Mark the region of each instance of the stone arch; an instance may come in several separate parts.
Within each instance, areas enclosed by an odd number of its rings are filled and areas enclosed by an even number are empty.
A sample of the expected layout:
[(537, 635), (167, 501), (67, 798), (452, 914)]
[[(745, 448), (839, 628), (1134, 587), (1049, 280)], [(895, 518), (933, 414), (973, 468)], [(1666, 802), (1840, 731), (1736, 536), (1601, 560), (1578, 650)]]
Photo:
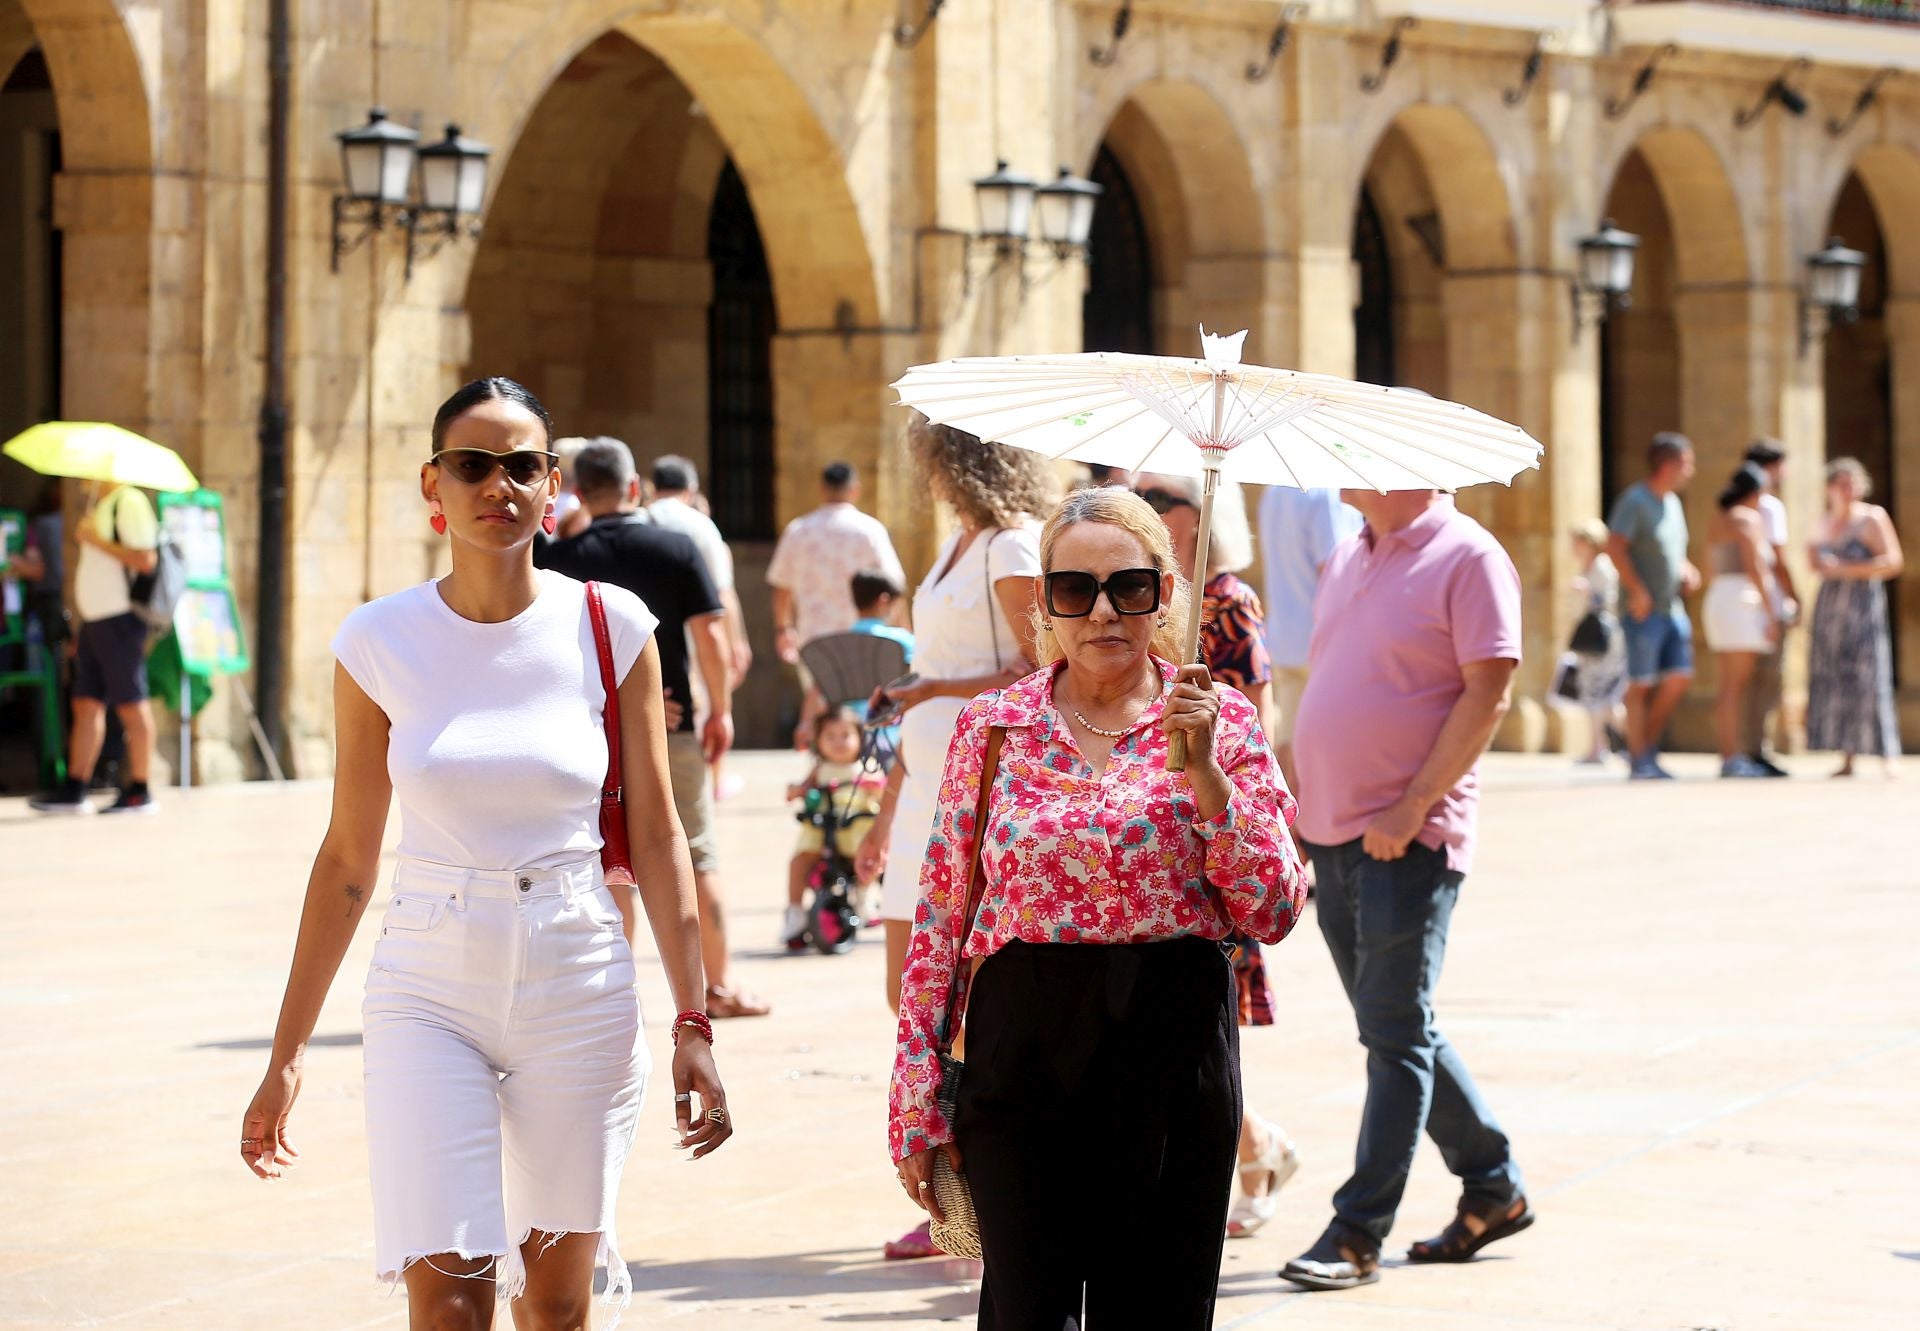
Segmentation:
[[(814, 106), (771, 49), (740, 21), (722, 15), (632, 15), (632, 5), (601, 0), (575, 0), (543, 18), (518, 47), (505, 53), (486, 98), (502, 110), (488, 118), (495, 141), (521, 146), (521, 137), (552, 92), (582, 55), (612, 33), (622, 34), (667, 68), (712, 124), (753, 198), (772, 267), (781, 328), (785, 332), (872, 328), (879, 323), (879, 301), (865, 228), (847, 180), (844, 157)], [(505, 186), (503, 172), (493, 189)]]
[(1702, 132), (1689, 127), (1663, 126), (1648, 130), (1622, 147), (1605, 178), (1614, 182), (1636, 153), (1644, 160), (1653, 177), (1663, 204), (1674, 223), (1675, 279), (1680, 286), (1743, 285), (1751, 280), (1753, 271), (1741, 202), (1721, 154)]
[(1197, 355), (1196, 324), (1228, 331), (1260, 328), (1264, 289), (1265, 211), (1242, 136), (1222, 104), (1200, 84), (1182, 79), (1161, 78), (1134, 85), (1118, 95), (1096, 138), (1081, 145), (1079, 170), (1088, 174), (1101, 150), (1113, 154), (1141, 207), (1153, 260), (1155, 349), (1168, 354)]
[(117, 6), (109, 0), (0, 0), (0, 83), (35, 46), (44, 62), (59, 135), (59, 170), (53, 181), (50, 213), (60, 241), (58, 304), (61, 320), (58, 407), (65, 416), (110, 419), (137, 429), (150, 426), (151, 401), (154, 148), (148, 85), (141, 56)]

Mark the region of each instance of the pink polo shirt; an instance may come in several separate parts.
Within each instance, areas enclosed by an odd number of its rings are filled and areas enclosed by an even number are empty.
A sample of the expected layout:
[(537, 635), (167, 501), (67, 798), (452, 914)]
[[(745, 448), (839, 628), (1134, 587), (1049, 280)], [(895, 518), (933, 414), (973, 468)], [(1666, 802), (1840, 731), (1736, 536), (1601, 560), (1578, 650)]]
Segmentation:
[[(1307, 689), (1299, 705), (1294, 744), (1299, 779), (1297, 832), (1311, 842), (1333, 846), (1361, 837), (1371, 820), (1398, 800), (1426, 760), (1454, 703), (1464, 691), (1463, 666), (1477, 661), (1521, 658), (1521, 585), (1515, 565), (1492, 535), (1444, 496), (1408, 527), (1376, 540), (1370, 526), (1337, 546), (1325, 566), (1316, 597)], [(1450, 868), (1466, 874), (1473, 860), (1478, 795), (1477, 764), (1431, 811), (1417, 839), (1429, 847), (1445, 849)]]

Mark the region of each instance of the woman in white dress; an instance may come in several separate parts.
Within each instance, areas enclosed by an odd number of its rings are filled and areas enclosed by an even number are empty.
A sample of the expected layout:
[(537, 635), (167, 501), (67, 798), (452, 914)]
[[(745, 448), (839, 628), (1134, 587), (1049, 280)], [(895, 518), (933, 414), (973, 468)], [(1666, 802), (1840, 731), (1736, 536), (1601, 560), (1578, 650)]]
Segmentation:
[[(915, 674), (885, 695), (903, 711), (899, 754), (878, 812), (857, 853), (858, 870), (864, 880), (882, 873), (882, 909), (887, 945), (886, 992), (891, 1009), (898, 1011), (901, 976), (919, 894), (920, 867), (932, 828), (940, 777), (960, 712), (977, 694), (1014, 683), (1034, 669), (1033, 594), (1041, 568), (1037, 514), (1050, 511), (1057, 488), (1048, 462), (1037, 454), (984, 443), (969, 434), (917, 418), (908, 437), (919, 475), (932, 499), (952, 512), (957, 522), (911, 602)], [(886, 1247), (889, 1258), (937, 1255), (924, 1224)]]

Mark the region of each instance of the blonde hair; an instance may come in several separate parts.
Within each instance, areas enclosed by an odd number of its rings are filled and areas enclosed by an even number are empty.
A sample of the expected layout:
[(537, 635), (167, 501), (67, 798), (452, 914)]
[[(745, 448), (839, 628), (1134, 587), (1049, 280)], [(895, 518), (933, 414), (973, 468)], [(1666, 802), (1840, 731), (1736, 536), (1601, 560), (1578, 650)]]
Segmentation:
[(1831, 485), (1844, 474), (1854, 482), (1855, 499), (1863, 501), (1869, 498), (1872, 492), (1872, 481), (1870, 475), (1862, 463), (1851, 457), (1842, 457), (1831, 460), (1826, 469), (1826, 483)]
[(1064, 530), (1081, 523), (1101, 523), (1125, 530), (1141, 544), (1157, 572), (1173, 574), (1173, 594), (1161, 603), (1159, 623), (1148, 647), (1153, 654), (1179, 665), (1184, 654), (1183, 636), (1191, 589), (1179, 569), (1166, 528), (1151, 506), (1130, 491), (1114, 487), (1078, 489), (1064, 498), (1046, 522), (1041, 535), (1042, 586), (1037, 591), (1033, 613), (1036, 647), (1041, 667), (1062, 659), (1064, 654), (1045, 616), (1044, 574), (1053, 570), (1055, 548)]
[[(1254, 552), (1243, 487), (1237, 482), (1222, 480), (1217, 485), (1206, 568), (1202, 571), (1207, 578), (1221, 572), (1239, 572), (1253, 563)], [(1154, 473), (1135, 477), (1135, 489), (1148, 485), (1156, 486), (1187, 500), (1197, 509), (1201, 507), (1203, 495), (1202, 482), (1199, 478)]]
[(1588, 517), (1573, 524), (1570, 530), (1571, 535), (1586, 542), (1597, 550), (1605, 552), (1609, 543), (1609, 529), (1602, 519), (1595, 517)]

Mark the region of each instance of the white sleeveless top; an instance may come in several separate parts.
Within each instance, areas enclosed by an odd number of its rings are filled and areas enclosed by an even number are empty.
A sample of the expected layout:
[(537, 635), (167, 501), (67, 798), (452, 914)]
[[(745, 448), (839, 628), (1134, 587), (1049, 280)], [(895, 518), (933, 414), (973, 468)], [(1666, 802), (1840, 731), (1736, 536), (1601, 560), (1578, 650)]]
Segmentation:
[[(600, 848), (598, 800), (608, 761), (604, 719), (605, 698), (583, 584), (554, 571), (540, 571), (540, 591), (529, 607), (510, 621), (485, 625), (460, 617), (447, 605), (433, 581), (364, 604), (347, 617), (333, 641), (333, 651), (345, 669), (390, 720), (387, 767), (401, 812), (401, 857), (491, 871), (554, 867), (592, 857)], [(625, 680), (659, 621), (630, 591), (602, 584), (617, 679)]]

